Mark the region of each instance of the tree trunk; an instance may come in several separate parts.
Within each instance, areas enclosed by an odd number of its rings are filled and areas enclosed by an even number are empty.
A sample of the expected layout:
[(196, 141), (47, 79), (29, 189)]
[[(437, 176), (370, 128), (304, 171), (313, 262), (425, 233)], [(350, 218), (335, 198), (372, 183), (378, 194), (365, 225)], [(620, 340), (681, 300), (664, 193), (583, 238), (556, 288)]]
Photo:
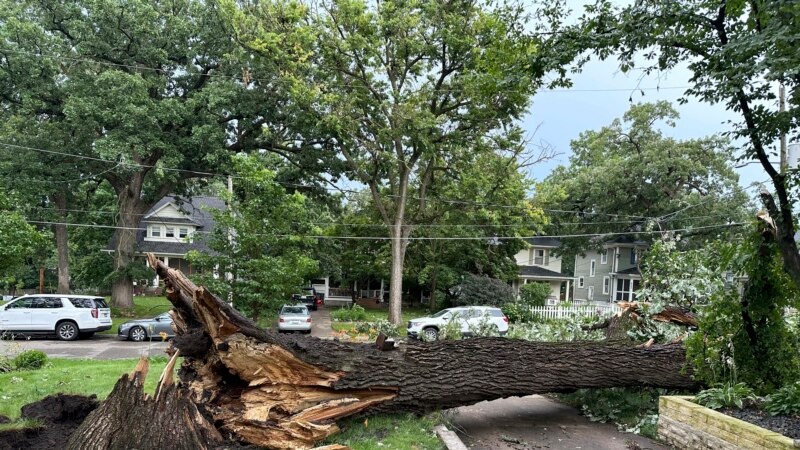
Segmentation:
[(66, 209), (67, 205), (66, 194), (62, 192), (51, 196), (51, 199), (55, 205), (59, 224), (54, 225), (54, 232), (56, 243), (58, 265), (57, 270), (58, 282), (57, 293), (62, 294), (66, 294), (70, 292), (69, 255), (67, 227), (64, 223), (66, 223), (67, 213)]
[(179, 449), (191, 450), (213, 448), (224, 439), (214, 427), (199, 411), (195, 404), (176, 388), (172, 381), (172, 374), (177, 355), (175, 355), (166, 368), (159, 382), (156, 397), (144, 395), (143, 386), (148, 370), (147, 360), (142, 358), (133, 373), (124, 375), (117, 383), (106, 401), (93, 411), (88, 416), (72, 434), (66, 446), (66, 450), (81, 450), (134, 449), (143, 450)]
[(389, 310), (388, 321), (393, 324), (397, 325), (401, 324), (402, 318), (401, 312), (402, 308), (403, 269), (406, 246), (403, 241), (403, 234), (402, 217), (392, 229), (392, 237), (391, 246), (392, 258), (390, 282), (390, 287)]
[[(203, 430), (211, 422), (223, 436), (232, 436), (235, 440), (274, 449), (308, 448), (338, 430), (334, 420), (355, 414), (404, 411), (417, 413), (512, 396), (622, 386), (652, 386), (687, 390), (695, 385), (684, 371), (684, 350), (680, 345), (653, 346), (649, 348), (611, 345), (600, 342), (574, 342), (552, 343), (519, 341), (503, 338), (476, 338), (468, 340), (405, 344), (394, 350), (382, 351), (372, 344), (353, 344), (302, 336), (285, 336), (259, 327), (206, 290), (196, 286), (180, 273), (148, 255), (150, 263), (165, 281), (168, 299), (172, 302), (176, 337), (173, 345), (185, 359), (179, 373), (184, 386), (179, 398), (190, 398), (205, 415), (198, 418), (188, 406), (183, 407), (196, 423), (191, 426)], [(82, 448), (83, 440), (100, 439), (94, 435), (114, 432), (101, 426), (104, 420), (121, 424), (114, 414), (133, 417), (138, 410), (144, 418), (153, 408), (134, 398), (97, 414), (91, 419), (93, 434), (79, 433), (69, 444), (74, 448)], [(167, 431), (153, 425), (148, 437), (154, 441)], [(170, 446), (159, 440), (163, 448), (182, 448), (180, 442)], [(117, 402), (113, 393), (108, 402)]]
[(119, 217), (117, 221), (117, 229), (114, 235), (115, 246), (114, 251), (114, 267), (116, 274), (112, 286), (112, 302), (116, 307), (128, 309), (133, 307), (133, 281), (128, 271), (129, 266), (133, 262), (136, 249), (136, 236), (141, 216), (148, 207), (140, 198), (141, 194), (141, 185), (140, 176), (136, 175), (126, 187), (118, 195)]

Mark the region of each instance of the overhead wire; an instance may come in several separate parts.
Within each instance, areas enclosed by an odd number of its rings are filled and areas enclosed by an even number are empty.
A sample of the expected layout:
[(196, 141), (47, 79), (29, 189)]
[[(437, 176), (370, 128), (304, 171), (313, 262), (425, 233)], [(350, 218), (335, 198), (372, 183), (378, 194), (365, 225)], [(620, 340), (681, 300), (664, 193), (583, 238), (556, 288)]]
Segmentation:
[[(177, 67), (174, 69), (167, 69), (151, 67), (143, 64), (127, 64), (61, 55), (55, 55), (10, 49), (6, 48), (0, 48), (0, 52), (12, 54), (25, 55), (46, 59), (50, 59), (63, 62), (67, 61), (136, 70), (143, 70), (163, 74), (181, 70)], [(614, 88), (567, 88), (545, 89), (535, 93), (566, 92), (577, 92), (581, 93), (594, 92), (621, 92), (675, 90), (687, 89), (692, 86), (656, 86), (654, 87)], [(190, 76), (226, 79), (240, 82), (242, 81), (238, 76), (210, 73), (186, 73)], [(248, 80), (271, 83), (289, 83), (291, 82), (282, 78), (268, 79), (248, 76)], [(327, 86), (353, 88), (368, 88), (361, 84), (335, 83), (323, 83)], [(432, 92), (446, 93), (466, 92), (466, 89), (436, 88)], [(502, 89), (506, 92), (520, 92), (520, 89)]]
[[(423, 236), (403, 238), (397, 238), (389, 236), (346, 236), (324, 235), (280, 234), (259, 233), (254, 235), (283, 238), (297, 238), (343, 240), (396, 240), (407, 239), (412, 241), (419, 240), (440, 240), (444, 241), (463, 240), (509, 240), (543, 238), (552, 238), (556, 239), (565, 238), (592, 237), (614, 236), (636, 234), (655, 234), (685, 232), (711, 229), (728, 228), (746, 225), (746, 223), (731, 223), (662, 230), (629, 231), (598, 233), (585, 233), (525, 236), (457, 236), (439, 237)], [(46, 221), (37, 221), (29, 220), (28, 223), (42, 225), (58, 225), (76, 227), (108, 229), (138, 231), (146, 231), (146, 228), (136, 227), (121, 227), (110, 225), (104, 225), (64, 222)], [(212, 231), (197, 230), (192, 234), (212, 234)]]

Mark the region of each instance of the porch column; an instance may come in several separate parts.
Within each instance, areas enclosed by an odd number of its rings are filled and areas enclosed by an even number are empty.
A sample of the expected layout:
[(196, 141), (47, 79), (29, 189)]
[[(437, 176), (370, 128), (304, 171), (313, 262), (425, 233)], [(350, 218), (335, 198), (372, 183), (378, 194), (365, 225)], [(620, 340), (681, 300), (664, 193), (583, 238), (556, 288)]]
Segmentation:
[(385, 279), (381, 278), (380, 293), (380, 297), (379, 295), (380, 302), (383, 302), (384, 292), (384, 280)]
[(571, 280), (567, 279), (566, 282), (565, 300), (566, 302), (570, 302), (571, 300), (570, 292), (571, 284)]

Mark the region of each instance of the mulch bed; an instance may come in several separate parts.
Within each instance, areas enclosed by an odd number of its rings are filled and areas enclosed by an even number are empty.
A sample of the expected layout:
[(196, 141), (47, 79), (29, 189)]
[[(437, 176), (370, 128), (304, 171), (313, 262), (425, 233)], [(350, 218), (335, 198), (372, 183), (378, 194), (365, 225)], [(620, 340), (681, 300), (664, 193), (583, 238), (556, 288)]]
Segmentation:
[(719, 412), (769, 430), (776, 432), (793, 439), (800, 439), (800, 416), (772, 416), (768, 413), (759, 409), (750, 407), (741, 409), (733, 408), (719, 410)]

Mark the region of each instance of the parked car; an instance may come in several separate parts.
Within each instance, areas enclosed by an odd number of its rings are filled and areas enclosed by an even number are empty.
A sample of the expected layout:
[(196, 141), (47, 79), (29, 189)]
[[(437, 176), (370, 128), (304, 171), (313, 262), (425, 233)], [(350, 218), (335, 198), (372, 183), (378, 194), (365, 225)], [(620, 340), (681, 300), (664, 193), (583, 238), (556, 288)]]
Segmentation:
[(483, 306), (467, 306), (444, 309), (430, 316), (413, 319), (408, 322), (407, 335), (412, 338), (419, 338), (424, 337), (429, 340), (436, 340), (445, 325), (452, 321), (458, 324), (461, 331), (462, 336), (472, 335), (474, 329), (484, 326), (495, 328), (498, 333), (502, 335), (508, 331), (508, 319), (500, 308)]
[(307, 334), (311, 333), (312, 323), (312, 319), (308, 307), (304, 304), (297, 304), (295, 305), (284, 305), (281, 309), (279, 314), (278, 331), (283, 332), (299, 331)]
[(312, 287), (306, 287), (302, 289), (302, 293), (293, 295), (291, 300), (295, 303), (302, 303), (306, 305), (310, 310), (315, 311), (323, 304), (323, 294), (319, 293)]
[(72, 340), (91, 337), (95, 332), (109, 330), (112, 326), (111, 312), (104, 298), (92, 296), (49, 294), (40, 294), (36, 295), (26, 295), (14, 299), (0, 307), (0, 335), (5, 333), (31, 335), (37, 334), (48, 335), (54, 335), (61, 340)]
[(175, 334), (172, 328), (172, 318), (167, 312), (152, 318), (146, 319), (135, 320), (121, 324), (118, 329), (118, 337), (125, 339), (140, 342), (149, 339), (165, 339), (173, 338)]

